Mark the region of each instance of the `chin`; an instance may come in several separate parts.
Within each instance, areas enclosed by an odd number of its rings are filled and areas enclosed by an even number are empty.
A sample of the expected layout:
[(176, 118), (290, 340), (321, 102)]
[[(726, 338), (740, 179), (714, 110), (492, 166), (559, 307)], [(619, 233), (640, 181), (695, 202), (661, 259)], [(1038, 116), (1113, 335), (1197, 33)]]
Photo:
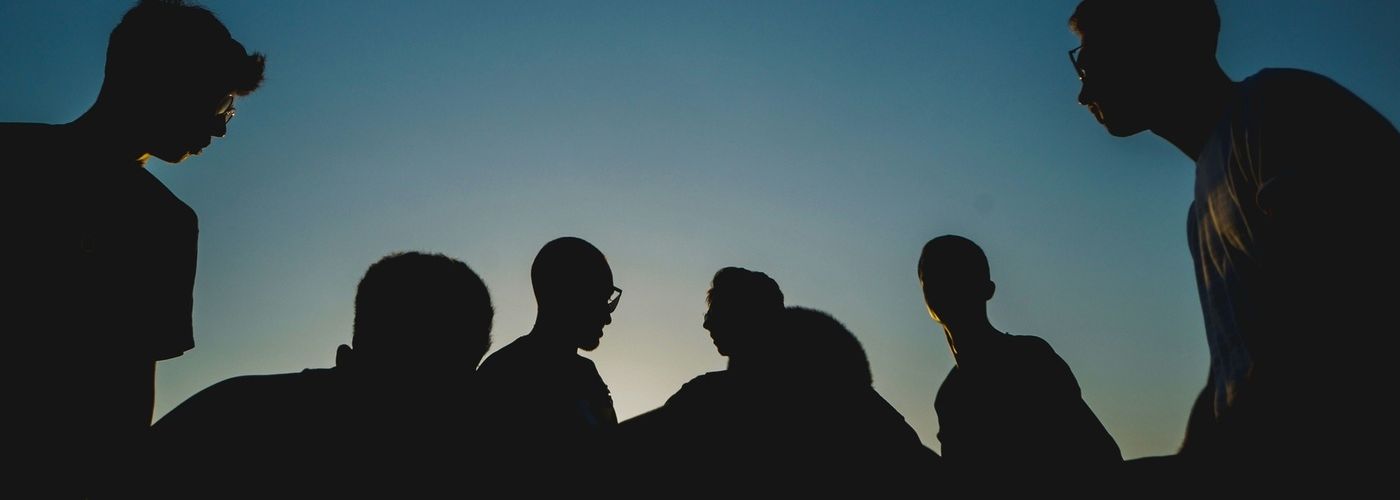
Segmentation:
[(1109, 118), (1104, 115), (1100, 109), (1095, 115), (1098, 120), (1105, 128), (1108, 133), (1116, 137), (1128, 137), (1140, 133), (1148, 128), (1140, 125), (1141, 120), (1124, 120), (1124, 114), (1112, 115), (1117, 118)]
[(1110, 122), (1105, 122), (1104, 125), (1107, 131), (1112, 135), (1116, 137), (1127, 137), (1135, 135), (1145, 130), (1145, 127), (1116, 125)]
[(194, 154), (195, 153), (187, 152), (172, 153), (170, 152), (157, 152), (151, 153), (151, 155), (167, 163), (174, 164), (180, 163)]
[(179, 148), (160, 151), (152, 151), (150, 155), (172, 164), (180, 163), (191, 157), (200, 155), (204, 149), (208, 144)]
[(585, 351), (592, 351), (599, 347), (601, 338), (601, 333), (599, 336), (591, 339), (582, 341), (579, 345), (578, 348)]

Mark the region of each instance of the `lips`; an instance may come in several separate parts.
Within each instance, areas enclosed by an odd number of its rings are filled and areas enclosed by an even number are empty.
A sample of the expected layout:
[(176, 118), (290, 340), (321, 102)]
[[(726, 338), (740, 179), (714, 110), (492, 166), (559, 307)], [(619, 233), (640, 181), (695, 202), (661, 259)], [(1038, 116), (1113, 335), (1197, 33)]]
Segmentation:
[(1091, 103), (1087, 105), (1089, 110), (1094, 116), (1099, 123), (1104, 124), (1104, 119), (1103, 114), (1096, 103)]
[(197, 147), (191, 150), (189, 154), (197, 156), (201, 154), (203, 150), (209, 146), (212, 141), (206, 138), (203, 142), (203, 145)]

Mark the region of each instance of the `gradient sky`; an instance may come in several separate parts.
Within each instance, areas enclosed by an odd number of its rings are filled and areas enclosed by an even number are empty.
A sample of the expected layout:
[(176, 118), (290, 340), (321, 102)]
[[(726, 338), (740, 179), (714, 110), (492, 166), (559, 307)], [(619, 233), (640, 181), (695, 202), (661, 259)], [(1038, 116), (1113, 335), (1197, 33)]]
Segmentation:
[[(1075, 370), (1086, 399), (1130, 458), (1174, 452), (1192, 400), (1205, 378), (1207, 351), (1184, 232), (1194, 167), (1188, 159), (1154, 135), (1112, 139), (1074, 99), (1079, 87), (1065, 53), (1078, 42), (1065, 26), (1076, 0), (1010, 2), (511, 2), (207, 1), (242, 43), (269, 56), (265, 87), (237, 104), (239, 116), (205, 154), (175, 167), (153, 159), (149, 168), (201, 216), (194, 351), (158, 366), (157, 417), (213, 382), (233, 376), (332, 366), (336, 344), (349, 343), (354, 287), (368, 265), (392, 250), (434, 250), (464, 260), (486, 280), (496, 305), (496, 348), (527, 332), (535, 318), (528, 268), (540, 245), (560, 235), (582, 236), (607, 253), (624, 296), (594, 359), (624, 419), (653, 408), (693, 376), (725, 366), (701, 326), (707, 283), (716, 269), (733, 264), (767, 272), (781, 283), (790, 303), (829, 311), (858, 334), (871, 358), (877, 387), (937, 451), (933, 398), (953, 361), (940, 331), (924, 310), (914, 271), (919, 249), (932, 236), (956, 232), (983, 245), (999, 289), (989, 308), (995, 325), (1008, 332), (1043, 336)], [(1221, 65), (1237, 80), (1265, 67), (1303, 67), (1332, 77), (1395, 121), (1400, 111), (1400, 1), (1222, 1)], [(131, 2), (7, 0), (0, 2), (0, 121), (67, 123), (90, 106), (100, 86), (106, 37)]]

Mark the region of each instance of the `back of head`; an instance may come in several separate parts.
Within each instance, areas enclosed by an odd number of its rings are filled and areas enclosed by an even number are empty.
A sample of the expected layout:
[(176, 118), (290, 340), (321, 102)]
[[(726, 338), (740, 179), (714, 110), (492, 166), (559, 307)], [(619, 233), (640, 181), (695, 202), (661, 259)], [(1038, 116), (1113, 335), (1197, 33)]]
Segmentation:
[(923, 248), (918, 263), (918, 277), (926, 286), (935, 282), (939, 288), (945, 288), (956, 291), (975, 287), (990, 280), (989, 264), (986, 255), (978, 245), (965, 237), (954, 235), (945, 235), (929, 240)]
[(373, 365), (374, 369), (401, 370), (409, 374), (429, 370), (472, 371), (490, 347), (490, 334), (494, 312), (488, 290), (478, 275), (463, 262), (438, 254), (407, 252), (390, 254), (371, 266), (360, 282), (356, 293), (353, 346), (361, 366)]
[(536, 256), (531, 269), (531, 280), (535, 296), (541, 307), (550, 307), (590, 297), (606, 286), (607, 290), (600, 292), (605, 296), (611, 292), (612, 278), (611, 269), (604, 254), (591, 243), (576, 237), (561, 237), (546, 244)]
[(777, 282), (764, 273), (737, 267), (725, 267), (715, 274), (706, 298), (709, 307), (705, 319), (705, 328), (709, 329), (722, 356), (737, 353), (748, 354), (764, 350), (764, 341), (760, 338), (772, 328), (772, 322), (784, 309), (784, 296)]
[(126, 14), (112, 33), (109, 40), (104, 91), (151, 96), (161, 96), (172, 91), (204, 94), (208, 93), (245, 95), (256, 89), (263, 79), (264, 56), (257, 53), (249, 54), (240, 43), (233, 39), (226, 27), (206, 8), (187, 4), (181, 0), (142, 0)]
[(786, 308), (781, 315), (780, 328), (787, 343), (785, 357), (791, 364), (786, 368), (794, 371), (794, 375), (826, 384), (835, 384), (845, 386), (870, 386), (873, 380), (868, 359), (862, 346), (853, 333), (832, 316), (822, 311), (795, 306)]
[(718, 271), (713, 277), (710, 289), (707, 293), (707, 304), (712, 308), (719, 307), (745, 317), (772, 315), (784, 308), (784, 295), (776, 281), (764, 273), (737, 267), (725, 267)]
[(1205, 58), (1214, 61), (1220, 26), (1218, 11), (1213, 0), (1082, 0), (1069, 20), (1071, 30), (1079, 36), (1086, 46), (1093, 45), (1097, 51), (1103, 51), (1105, 47), (1114, 47), (1133, 52), (1146, 60), (1166, 57)]
[(947, 322), (951, 316), (955, 322), (958, 316), (984, 314), (986, 301), (990, 299), (994, 290), (990, 277), (989, 265), (985, 254), (980, 247), (967, 238), (955, 235), (944, 235), (931, 240), (923, 247), (918, 264), (918, 275), (927, 306), (939, 321)]

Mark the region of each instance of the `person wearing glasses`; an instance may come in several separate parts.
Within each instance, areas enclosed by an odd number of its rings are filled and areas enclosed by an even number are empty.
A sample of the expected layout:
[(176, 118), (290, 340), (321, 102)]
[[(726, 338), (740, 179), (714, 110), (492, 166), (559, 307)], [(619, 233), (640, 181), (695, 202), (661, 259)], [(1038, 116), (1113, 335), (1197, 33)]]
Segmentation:
[(1366, 292), (1395, 278), (1392, 247), (1388, 240), (1397, 215), (1388, 177), (1400, 163), (1400, 135), (1389, 121), (1356, 95), (1324, 76), (1296, 69), (1265, 69), (1238, 82), (1231, 79), (1215, 59), (1221, 19), (1212, 0), (1165, 0), (1133, 2), (1086, 0), (1079, 4), (1068, 23), (1082, 43), (1069, 56), (1082, 86), (1077, 98), (1114, 137), (1149, 131), (1171, 143), (1195, 164), (1194, 201), (1188, 210), (1187, 233), (1210, 355), (1208, 379), (1195, 403), (1177, 459), (1164, 462), (1232, 470), (1261, 481), (1290, 477), (1301, 480), (1338, 479), (1332, 473), (1358, 463), (1352, 447), (1371, 440), (1390, 426), (1389, 400), (1395, 378), (1387, 371), (1390, 349), (1379, 348), (1372, 332), (1391, 324), (1389, 295)]
[(193, 347), (192, 313), (198, 231), (196, 214), (144, 167), (151, 156), (175, 164), (201, 152), (214, 137), (224, 137), (237, 98), (255, 91), (263, 80), (264, 56), (248, 52), (210, 11), (175, 0), (144, 0), (129, 10), (111, 33), (106, 54), (105, 75), (95, 103), (77, 119), (67, 124), (0, 123), (0, 142), (9, 190), (4, 225), (12, 262), (19, 262), (5, 280), (6, 296), (16, 297), (7, 321), (21, 327), (11, 332), (10, 366), (28, 380), (8, 395), (8, 403), (21, 423), (7, 428), (5, 454), (22, 467), (13, 486), (28, 495), (85, 496), (98, 494), (121, 480), (153, 418), (155, 363), (180, 355)]
[(388, 255), (369, 267), (356, 288), (351, 344), (338, 346), (334, 368), (308, 369), (295, 373), (235, 377), (210, 386), (182, 403), (152, 426), (155, 470), (162, 474), (141, 490), (141, 496), (180, 498), (223, 497), (357, 497), (386, 487), (410, 496), (438, 494), (444, 482), (457, 478), (458, 470), (440, 473), (437, 466), (454, 463), (445, 458), (471, 446), (472, 414), (468, 393), (476, 365), (490, 348), (494, 310), (487, 286), (467, 264), (441, 254), (409, 252)]
[(541, 472), (586, 475), (594, 471), (588, 468), (598, 464), (597, 456), (617, 421), (610, 393), (592, 361), (577, 352), (596, 350), (618, 306), (623, 291), (614, 284), (612, 271), (604, 254), (592, 244), (577, 237), (562, 237), (545, 244), (534, 260), (530, 274), (538, 309), (533, 329), (491, 355), (480, 365), (479, 406), (492, 432), (487, 447), (489, 460), (506, 475)]

